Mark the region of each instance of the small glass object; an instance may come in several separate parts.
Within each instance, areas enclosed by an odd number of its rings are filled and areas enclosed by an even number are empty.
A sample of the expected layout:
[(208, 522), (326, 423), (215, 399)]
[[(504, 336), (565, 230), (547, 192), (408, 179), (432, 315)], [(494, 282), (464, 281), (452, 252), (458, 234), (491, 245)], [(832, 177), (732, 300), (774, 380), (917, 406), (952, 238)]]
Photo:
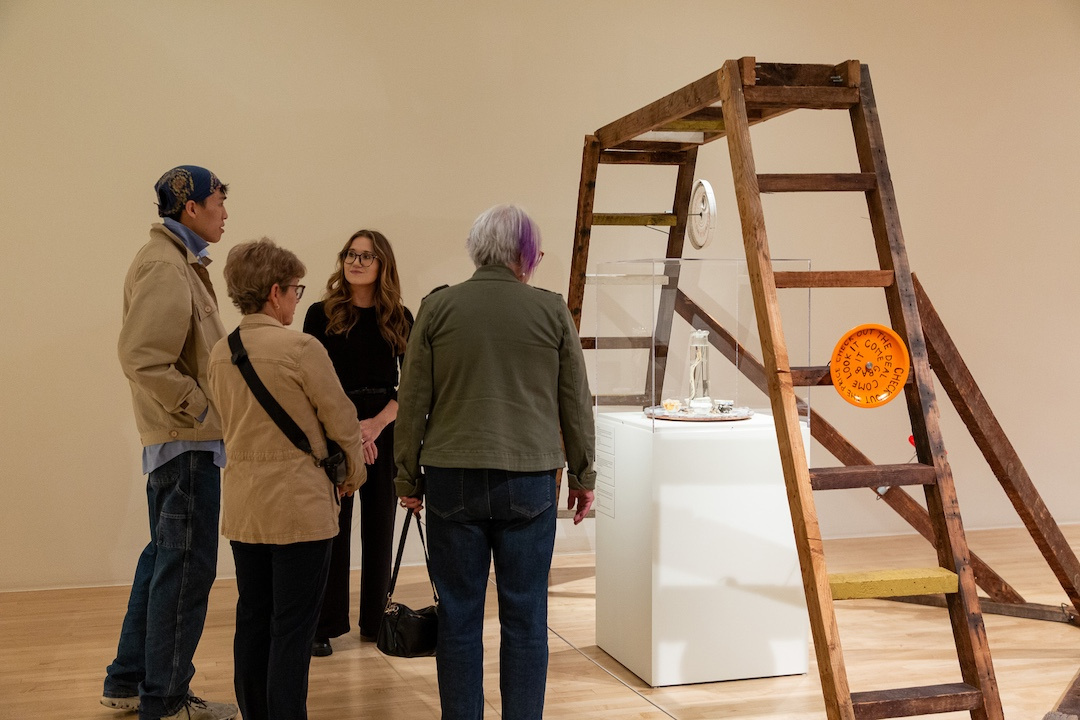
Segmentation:
[(709, 343), (707, 330), (695, 330), (690, 333), (689, 350), (689, 374), (690, 382), (688, 404), (690, 412), (696, 415), (707, 415), (713, 411), (713, 402), (709, 394), (709, 372), (708, 367)]

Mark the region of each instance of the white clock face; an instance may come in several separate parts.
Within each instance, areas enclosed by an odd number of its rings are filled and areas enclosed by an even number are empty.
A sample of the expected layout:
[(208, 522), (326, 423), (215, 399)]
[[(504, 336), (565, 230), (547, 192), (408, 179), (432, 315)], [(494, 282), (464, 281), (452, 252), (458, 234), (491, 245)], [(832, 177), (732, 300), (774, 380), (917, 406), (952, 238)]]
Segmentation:
[(710, 242), (713, 230), (716, 224), (716, 206), (715, 197), (710, 184), (704, 180), (698, 180), (693, 189), (688, 211), (688, 232), (691, 243), (696, 249), (702, 249)]

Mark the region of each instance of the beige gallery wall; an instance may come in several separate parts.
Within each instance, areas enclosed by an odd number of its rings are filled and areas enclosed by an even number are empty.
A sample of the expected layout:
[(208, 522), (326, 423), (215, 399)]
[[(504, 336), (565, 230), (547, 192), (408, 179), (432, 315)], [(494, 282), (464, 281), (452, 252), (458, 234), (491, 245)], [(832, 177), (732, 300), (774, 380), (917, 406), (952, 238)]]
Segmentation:
[[(185, 163), (205, 164), (231, 185), (228, 224), (211, 273), (224, 297), (221, 271), (229, 244), (269, 234), (305, 259), (312, 302), (343, 239), (360, 226), (380, 228), (394, 241), (410, 308), (432, 287), (469, 276), (462, 243), (473, 217), (495, 202), (517, 201), (534, 213), (545, 233), (546, 258), (535, 283), (566, 292), (582, 138), (587, 133), (746, 54), (765, 61), (835, 63), (855, 57), (871, 67), (910, 258), (1056, 517), (1079, 522), (1075, 465), (1077, 388), (1073, 360), (1080, 352), (1076, 321), (1080, 167), (1080, 5), (1072, 0), (863, 2), (590, 0), (429, 2), (194, 0), (186, 2), (0, 0), (0, 240), (7, 269), (0, 292), (0, 424), (0, 590), (128, 582), (146, 531), (144, 487), (128, 390), (115, 359), (123, 274), (155, 217), (151, 185), (166, 168)], [(769, 217), (775, 257), (813, 257), (816, 268), (858, 269), (869, 249), (864, 206), (812, 202), (777, 208)], [(811, 112), (754, 131), (759, 170), (849, 170), (848, 131)], [(946, 402), (944, 429), (968, 527), (1015, 525), (1019, 522)], [(909, 531), (868, 493), (820, 498), (823, 529), (828, 536)], [(739, 256), (726, 148), (718, 142), (703, 152), (698, 173), (717, 187), (722, 216), (720, 239), (698, 257)], [(905, 429), (886, 428), (886, 412), (833, 421), (879, 462), (904, 462), (910, 455)], [(661, 211), (671, 181), (633, 174), (606, 180), (596, 208), (654, 203)], [(815, 302), (811, 349), (822, 363), (840, 331), (867, 318), (857, 307)], [(858, 252), (841, 243), (841, 235), (858, 235)], [(232, 573), (223, 547), (221, 574)], [(817, 407), (844, 411), (827, 398)], [(598, 247), (593, 259), (619, 253)]]

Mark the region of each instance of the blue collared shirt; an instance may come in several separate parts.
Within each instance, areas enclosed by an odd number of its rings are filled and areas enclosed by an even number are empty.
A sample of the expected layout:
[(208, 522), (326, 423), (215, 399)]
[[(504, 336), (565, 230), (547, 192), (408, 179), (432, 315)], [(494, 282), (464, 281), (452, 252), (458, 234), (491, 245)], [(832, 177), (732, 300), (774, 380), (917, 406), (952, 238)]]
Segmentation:
[[(148, 474), (185, 452), (192, 451), (205, 451), (214, 452), (214, 464), (220, 468), (224, 467), (226, 460), (223, 440), (194, 441), (178, 440), (144, 447), (142, 459), (143, 473)], [(209, 263), (208, 251), (209, 243), (181, 223), (170, 218), (164, 218), (163, 225), (181, 240), (187, 249), (197, 257), (204, 266)], [(199, 422), (204, 419), (209, 408), (198, 418)]]
[(164, 218), (163, 222), (164, 226), (181, 240), (187, 249), (191, 251), (195, 256), (199, 258), (201, 263), (205, 265), (209, 263), (208, 251), (209, 243), (204, 239), (186, 226), (179, 222), (170, 218)]

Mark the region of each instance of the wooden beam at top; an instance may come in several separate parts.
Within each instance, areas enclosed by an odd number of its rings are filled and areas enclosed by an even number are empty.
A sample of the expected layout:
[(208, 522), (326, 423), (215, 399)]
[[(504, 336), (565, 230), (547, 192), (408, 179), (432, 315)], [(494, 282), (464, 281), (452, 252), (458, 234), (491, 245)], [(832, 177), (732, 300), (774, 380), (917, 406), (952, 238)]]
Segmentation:
[(858, 60), (850, 60), (845, 63), (833, 66), (825, 65), (775, 63), (755, 63), (754, 69), (755, 79), (754, 83), (743, 83), (747, 85), (768, 86), (833, 86), (838, 87), (846, 85), (857, 87), (859, 83), (859, 76), (857, 71), (854, 78), (849, 78), (846, 72), (853, 62), (858, 67)]
[(641, 134), (658, 128), (672, 121), (709, 106), (720, 100), (721, 84), (721, 71), (718, 70), (662, 98), (599, 129), (596, 133), (602, 149), (610, 148), (630, 140)]
[(839, 64), (833, 68), (834, 73), (833, 78), (840, 78), (841, 84), (848, 87), (859, 87), (861, 80), (861, 63), (857, 60), (849, 60)]
[(850, 108), (858, 103), (860, 98), (860, 88), (839, 87), (765, 86), (745, 87), (744, 94), (747, 107), (759, 110), (765, 108), (845, 109)]
[[(745, 57), (738, 60), (736, 66), (746, 94), (748, 119), (752, 125), (770, 117), (758, 115), (762, 108), (846, 108), (858, 102), (858, 61), (853, 59), (837, 65), (819, 65), (756, 63), (754, 57)], [(709, 133), (707, 142), (725, 136), (722, 127), (703, 127), (707, 118), (695, 114), (712, 109), (719, 112), (722, 70), (718, 70), (599, 129), (596, 133), (603, 149), (618, 147), (629, 148), (635, 137), (649, 131), (658, 130), (677, 121), (694, 121)], [(683, 149), (667, 146), (635, 149)]]

